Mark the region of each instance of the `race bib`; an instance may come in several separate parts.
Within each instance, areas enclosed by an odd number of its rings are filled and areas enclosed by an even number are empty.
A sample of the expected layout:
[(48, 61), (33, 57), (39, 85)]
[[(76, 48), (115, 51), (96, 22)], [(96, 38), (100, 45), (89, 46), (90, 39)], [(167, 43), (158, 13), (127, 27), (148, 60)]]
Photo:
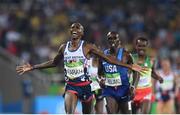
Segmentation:
[(105, 85), (110, 86), (117, 86), (122, 85), (121, 79), (120, 78), (120, 74), (119, 73), (115, 73), (113, 74), (106, 74), (106, 76)]
[(91, 91), (96, 91), (94, 90), (100, 89), (100, 86), (98, 82), (97, 81), (93, 81), (90, 85), (91, 85)]
[(151, 79), (150, 81), (149, 77), (143, 77), (141, 75), (138, 83), (138, 87), (144, 87), (150, 85)]
[(172, 90), (173, 88), (173, 81), (165, 81), (164, 79), (164, 83), (160, 84), (162, 89), (165, 90)]
[(84, 75), (84, 71), (83, 64), (82, 66), (74, 67), (73, 68), (69, 67), (65, 67), (66, 71), (66, 74), (68, 78), (73, 79), (74, 79), (83, 75)]

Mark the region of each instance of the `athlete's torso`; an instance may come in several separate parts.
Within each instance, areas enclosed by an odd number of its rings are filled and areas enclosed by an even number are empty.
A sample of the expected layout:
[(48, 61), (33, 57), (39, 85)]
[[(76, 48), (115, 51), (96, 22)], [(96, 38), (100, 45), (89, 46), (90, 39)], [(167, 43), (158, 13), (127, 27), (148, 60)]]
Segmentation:
[(85, 56), (83, 52), (83, 47), (84, 41), (82, 41), (84, 40), (80, 41), (79, 47), (76, 50), (72, 51), (69, 50), (70, 42), (67, 42), (64, 52), (64, 64), (65, 76), (65, 80), (67, 83), (70, 82), (78, 83), (82, 82), (89, 81), (89, 79), (87, 75), (86, 74), (87, 70), (86, 65), (87, 58)]
[[(152, 71), (152, 65), (151, 60), (149, 56), (146, 56), (145, 60), (143, 64), (139, 64), (139, 65), (143, 67), (147, 67), (147, 71), (143, 72), (140, 72), (140, 77), (137, 87), (137, 89), (141, 89), (151, 87), (152, 85), (151, 77)], [(134, 64), (138, 64), (138, 58), (138, 54), (132, 54), (133, 62)]]
[(174, 76), (173, 72), (171, 72), (167, 75), (166, 76), (162, 70), (159, 71), (160, 76), (162, 76), (164, 81), (162, 84), (158, 83), (157, 82), (157, 87), (161, 89), (163, 91), (168, 91), (173, 90), (174, 86)]
[[(104, 74), (106, 78), (105, 83), (106, 86), (116, 86), (125, 85), (129, 85), (128, 74), (128, 69), (124, 67), (115, 65), (113, 64), (111, 64), (103, 60), (102, 63)], [(117, 58), (120, 62), (121, 61), (123, 57), (124, 48), (119, 48), (117, 56)], [(105, 56), (106, 55), (110, 55), (109, 51), (108, 49), (104, 51)]]

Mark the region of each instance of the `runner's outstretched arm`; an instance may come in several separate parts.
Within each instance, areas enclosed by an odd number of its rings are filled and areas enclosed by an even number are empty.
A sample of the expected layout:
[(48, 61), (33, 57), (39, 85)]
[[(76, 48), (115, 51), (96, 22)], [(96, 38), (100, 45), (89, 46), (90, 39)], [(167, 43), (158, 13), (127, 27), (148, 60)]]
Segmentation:
[(121, 66), (123, 66), (130, 69), (140, 72), (140, 71), (144, 71), (144, 68), (140, 67), (142, 66), (134, 65), (130, 65), (123, 63), (122, 62), (117, 60), (114, 56), (107, 56), (99, 49), (94, 45), (88, 44), (87, 48), (88, 46), (89, 48), (91, 53), (92, 53), (109, 62), (110, 63)]
[(19, 73), (21, 75), (25, 73), (26, 72), (36, 69), (43, 69), (47, 68), (56, 67), (60, 61), (62, 58), (63, 60), (63, 51), (65, 46), (66, 45), (62, 44), (59, 49), (57, 54), (54, 58), (54, 59), (40, 64), (34, 65), (33, 66), (29, 64), (26, 64), (21, 66), (17, 66), (16, 69), (17, 73)]

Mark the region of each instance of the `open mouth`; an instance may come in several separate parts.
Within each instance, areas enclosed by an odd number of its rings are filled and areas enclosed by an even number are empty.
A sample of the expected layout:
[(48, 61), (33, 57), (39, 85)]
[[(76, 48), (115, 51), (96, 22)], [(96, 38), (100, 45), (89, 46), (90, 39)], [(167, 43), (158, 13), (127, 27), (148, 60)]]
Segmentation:
[(144, 54), (145, 52), (145, 50), (141, 50), (140, 48), (139, 53), (140, 54)]
[(75, 30), (73, 33), (72, 31), (72, 35), (77, 35), (77, 32)]
[(116, 44), (112, 42), (109, 43), (111, 47), (115, 47)]
[(113, 43), (112, 45), (114, 48), (115, 44), (115, 43)]

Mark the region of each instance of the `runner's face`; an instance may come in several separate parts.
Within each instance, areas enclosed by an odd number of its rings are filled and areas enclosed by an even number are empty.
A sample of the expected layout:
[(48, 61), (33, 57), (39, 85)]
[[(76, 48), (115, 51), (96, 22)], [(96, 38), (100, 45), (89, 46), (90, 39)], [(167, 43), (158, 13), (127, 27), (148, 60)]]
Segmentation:
[(119, 43), (119, 39), (118, 34), (112, 33), (107, 35), (108, 39), (108, 42), (111, 48), (117, 48), (120, 42)]
[(83, 36), (83, 28), (81, 24), (77, 23), (73, 23), (71, 26), (70, 31), (71, 35), (71, 39), (73, 40), (77, 40), (82, 38), (81, 37)]
[(165, 71), (170, 69), (170, 61), (168, 59), (165, 59), (161, 60), (161, 65), (163, 70)]
[(137, 40), (136, 47), (137, 51), (139, 55), (144, 56), (146, 54), (147, 42), (148, 41)]

